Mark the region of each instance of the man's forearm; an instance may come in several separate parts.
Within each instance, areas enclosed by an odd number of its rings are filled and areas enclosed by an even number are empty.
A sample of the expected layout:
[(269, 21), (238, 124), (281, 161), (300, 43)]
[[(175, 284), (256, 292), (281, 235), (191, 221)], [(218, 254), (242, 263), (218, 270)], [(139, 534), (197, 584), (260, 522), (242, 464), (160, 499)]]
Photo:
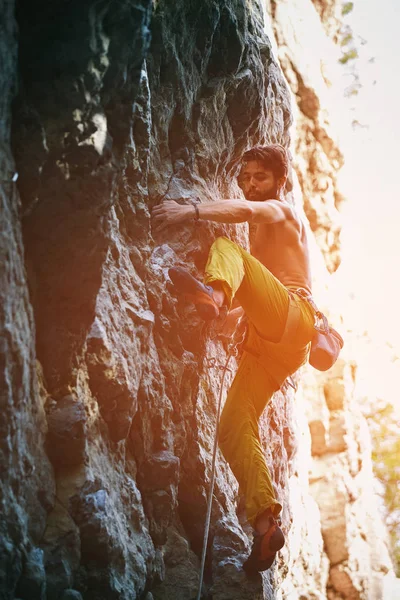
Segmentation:
[(205, 203), (197, 205), (200, 220), (207, 220), (225, 223), (239, 223), (248, 221), (252, 213), (251, 208), (247, 201), (238, 199), (239, 200), (230, 200)]
[[(233, 200), (227, 200), (215, 202), (211, 202), (197, 205), (199, 217), (200, 220), (208, 220), (225, 223), (239, 223), (244, 222), (267, 223), (274, 223), (282, 221), (288, 218), (293, 218), (293, 215), (288, 205), (284, 205), (282, 202), (272, 199), (268, 202), (254, 202), (243, 200), (231, 199)], [(194, 206), (190, 215), (193, 215)]]
[(156, 234), (170, 226), (193, 220), (198, 215), (199, 220), (207, 220), (225, 223), (236, 223), (245, 222), (251, 219), (252, 211), (250, 204), (244, 200), (233, 200), (213, 202), (198, 204), (195, 206), (186, 204), (182, 205), (172, 200), (166, 200), (152, 209), (153, 231)]
[(225, 223), (238, 223), (245, 222), (251, 217), (251, 209), (247, 201), (238, 199), (239, 200), (230, 200), (206, 203), (202, 204), (198, 206), (200, 220), (208, 220)]

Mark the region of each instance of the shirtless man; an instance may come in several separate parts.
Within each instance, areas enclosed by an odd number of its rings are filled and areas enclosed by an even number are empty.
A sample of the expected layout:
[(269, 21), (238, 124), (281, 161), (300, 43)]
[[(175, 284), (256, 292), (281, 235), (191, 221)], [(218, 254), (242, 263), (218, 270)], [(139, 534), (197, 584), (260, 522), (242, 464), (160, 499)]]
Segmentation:
[[(225, 305), (229, 310), (227, 320), (236, 323), (239, 316), (245, 312), (248, 322), (248, 331), (242, 357), (234, 380), (229, 391), (219, 426), (219, 445), (234, 474), (245, 497), (247, 518), (255, 530), (252, 551), (243, 568), (249, 573), (268, 569), (273, 563), (276, 553), (284, 544), (284, 536), (276, 521), (282, 507), (276, 498), (270, 473), (261, 448), (258, 431), (258, 419), (275, 391), (279, 389), (287, 377), (296, 371), (307, 360), (309, 345), (314, 333), (314, 313), (309, 303), (296, 293), (300, 287), (311, 294), (311, 281), (307, 243), (305, 229), (292, 207), (281, 198), (287, 176), (287, 157), (285, 149), (279, 145), (253, 147), (243, 155), (238, 182), (246, 199), (234, 199), (189, 206), (167, 200), (153, 209), (153, 232), (159, 232), (172, 225), (195, 219), (227, 223), (250, 222), (251, 254), (225, 237), (217, 238), (211, 248), (205, 270), (204, 284), (197, 280), (181, 267), (173, 267), (168, 271), (177, 291), (193, 301), (201, 317), (205, 319), (217, 318)], [(232, 309), (233, 298), (239, 307)]]

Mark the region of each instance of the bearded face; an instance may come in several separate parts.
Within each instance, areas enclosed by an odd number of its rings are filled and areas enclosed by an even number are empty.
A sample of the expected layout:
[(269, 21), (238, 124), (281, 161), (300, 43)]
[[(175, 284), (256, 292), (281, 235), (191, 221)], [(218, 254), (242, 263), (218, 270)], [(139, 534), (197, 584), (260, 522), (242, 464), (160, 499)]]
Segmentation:
[(238, 183), (242, 190), (247, 200), (254, 201), (263, 201), (278, 198), (279, 185), (280, 181), (277, 180), (272, 170), (265, 167), (265, 166), (262, 162), (255, 160), (250, 160), (243, 165), (238, 178)]

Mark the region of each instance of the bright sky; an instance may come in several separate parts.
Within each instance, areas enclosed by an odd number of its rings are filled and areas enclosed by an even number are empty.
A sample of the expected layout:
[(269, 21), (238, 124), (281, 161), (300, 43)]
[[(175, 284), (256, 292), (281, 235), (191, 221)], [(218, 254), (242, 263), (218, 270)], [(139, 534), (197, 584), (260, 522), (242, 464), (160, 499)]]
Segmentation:
[(353, 110), (354, 118), (367, 127), (359, 127), (351, 134), (344, 132), (341, 145), (347, 158), (341, 175), (349, 202), (344, 210), (344, 224), (342, 240), (344, 261), (337, 278), (350, 281), (357, 298), (354, 318), (358, 318), (373, 335), (381, 334), (383, 338), (391, 341), (400, 352), (400, 197), (399, 190), (400, 160), (399, 142), (400, 136), (400, 86), (399, 82), (400, 52), (400, 0), (354, 0), (354, 10), (346, 17), (353, 30), (359, 54), (357, 66), (362, 87), (358, 95), (350, 100)]
[(359, 398), (369, 398), (365, 408), (374, 404), (374, 398), (393, 404), (400, 416), (400, 399), (398, 388), (400, 377), (400, 342), (400, 157), (399, 141), (400, 137), (400, 0), (354, 0), (354, 8), (345, 21), (352, 27), (359, 55), (356, 63), (362, 89), (346, 103), (352, 107), (350, 120), (355, 119), (363, 126), (353, 129), (344, 125), (349, 118), (348, 111), (343, 104), (343, 131), (339, 131), (341, 145), (347, 162), (341, 172), (342, 183), (348, 202), (343, 209), (342, 264), (335, 276), (335, 287), (346, 300), (346, 325), (359, 333), (368, 332), (358, 342), (348, 343), (350, 355), (358, 361), (357, 394)]

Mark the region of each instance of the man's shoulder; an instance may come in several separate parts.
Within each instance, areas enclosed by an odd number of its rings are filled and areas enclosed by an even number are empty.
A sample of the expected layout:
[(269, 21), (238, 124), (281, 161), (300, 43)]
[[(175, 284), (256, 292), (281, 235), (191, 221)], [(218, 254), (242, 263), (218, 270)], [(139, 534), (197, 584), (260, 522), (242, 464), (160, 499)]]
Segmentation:
[(282, 209), (286, 217), (283, 223), (285, 228), (292, 231), (296, 230), (299, 234), (303, 228), (302, 222), (293, 206), (286, 202), (282, 203), (282, 204)]
[(286, 201), (282, 201), (281, 205), (282, 205), (284, 211), (287, 216), (288, 220), (294, 220), (300, 222), (297, 212), (294, 206), (288, 202)]
[(275, 206), (275, 207), (280, 209), (288, 220), (299, 220), (295, 209), (292, 205), (285, 200), (272, 199), (268, 200), (268, 204)]

